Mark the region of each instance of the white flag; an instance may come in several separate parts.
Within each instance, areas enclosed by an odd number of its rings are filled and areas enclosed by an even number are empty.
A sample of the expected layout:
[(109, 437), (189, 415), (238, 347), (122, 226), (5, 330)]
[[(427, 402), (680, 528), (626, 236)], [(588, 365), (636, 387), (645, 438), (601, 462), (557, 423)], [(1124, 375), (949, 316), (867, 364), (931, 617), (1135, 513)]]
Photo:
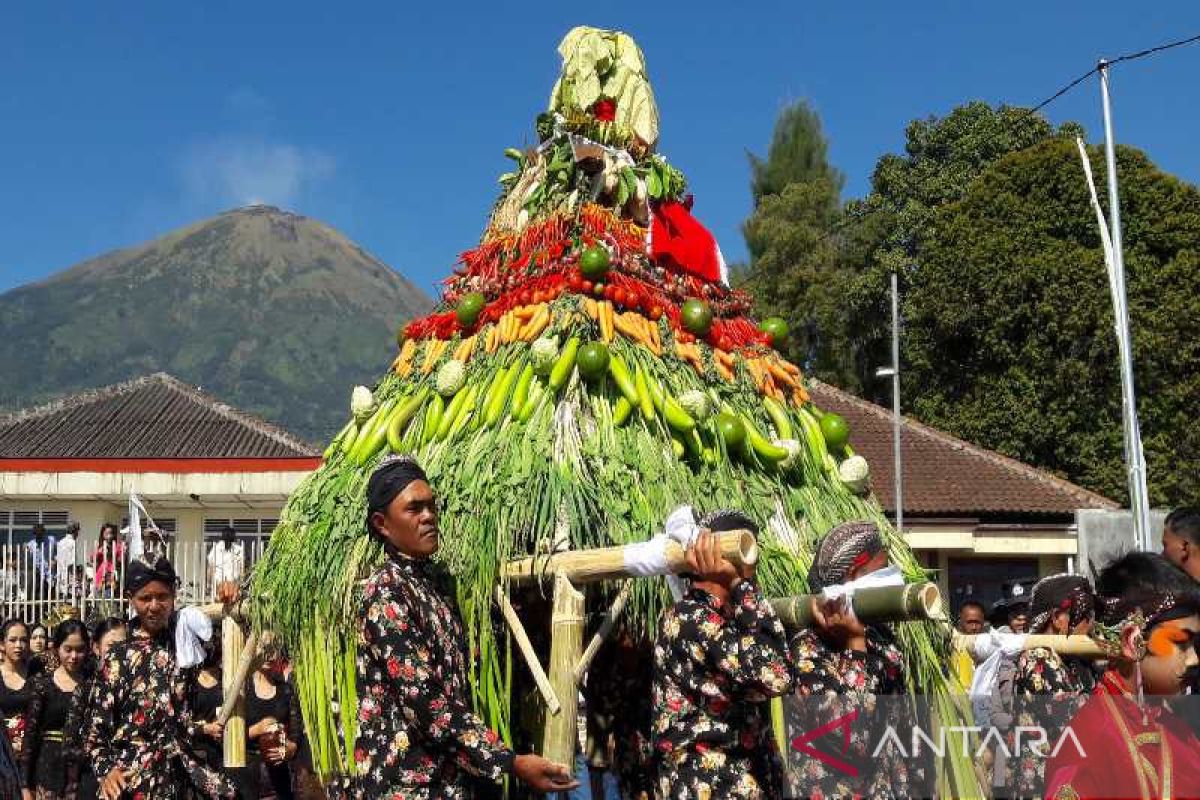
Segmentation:
[(129, 558), (134, 559), (142, 557), (144, 550), (141, 521), (141, 515), (145, 514), (150, 523), (154, 524), (151, 516), (135, 493), (131, 488), (129, 499), (129, 508), (128, 515), (129, 519), (128, 542)]

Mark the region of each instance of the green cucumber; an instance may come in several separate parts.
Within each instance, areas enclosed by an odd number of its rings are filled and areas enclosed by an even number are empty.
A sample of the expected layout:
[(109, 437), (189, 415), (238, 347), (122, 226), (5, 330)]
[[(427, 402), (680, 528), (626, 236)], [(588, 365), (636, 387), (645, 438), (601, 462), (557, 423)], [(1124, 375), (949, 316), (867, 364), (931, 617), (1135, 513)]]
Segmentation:
[(549, 388), (556, 393), (564, 386), (574, 369), (576, 356), (580, 342), (579, 337), (572, 337), (567, 343), (550, 373), (549, 382)]
[(507, 405), (514, 384), (519, 375), (518, 365), (513, 365), (508, 371), (503, 382), (499, 386), (491, 402), (486, 408), (485, 426), (491, 427), (499, 421)]
[(627, 366), (618, 355), (612, 353), (609, 363), (609, 371), (623, 396), (632, 405), (639, 402), (637, 389), (634, 381), (630, 374)]
[(469, 388), (464, 386), (456, 393), (444, 412), (442, 416), (434, 437), (438, 441), (444, 440), (447, 436), (467, 398)]
[(419, 409), (424, 401), (428, 392), (427, 388), (422, 388), (412, 397), (399, 405), (391, 415), (387, 423), (386, 436), (389, 447), (393, 453), (401, 453), (404, 448), (402, 439), (404, 428)]
[(776, 430), (776, 438), (781, 439), (793, 439), (793, 430), (791, 424), (783, 407), (776, 401), (772, 398), (766, 396), (763, 400), (763, 404)]
[(439, 394), (435, 393), (426, 410), (422, 438), (422, 444), (426, 444), (432, 441), (437, 431), (446, 408), (445, 399)]
[(533, 380), (534, 372), (532, 364), (527, 364), (521, 373), (515, 388), (510, 412), (510, 416), (514, 418), (519, 419), (524, 406), (528, 399), (530, 386)]
[(630, 417), (634, 408), (634, 404), (627, 398), (623, 396), (618, 399), (613, 412), (613, 421), (614, 427), (620, 427), (626, 423)]
[(638, 368), (635, 378), (635, 383), (638, 400), (638, 406), (644, 419), (648, 421), (652, 420), (655, 414), (654, 407), (647, 382), (644, 370)]

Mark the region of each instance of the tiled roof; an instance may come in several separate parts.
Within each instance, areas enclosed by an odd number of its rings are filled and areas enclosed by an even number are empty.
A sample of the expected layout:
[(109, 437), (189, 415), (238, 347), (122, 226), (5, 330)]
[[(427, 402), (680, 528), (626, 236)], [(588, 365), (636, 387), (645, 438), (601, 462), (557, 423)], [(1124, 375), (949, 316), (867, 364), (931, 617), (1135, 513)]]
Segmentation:
[[(990, 514), (1069, 515), (1079, 508), (1118, 508), (1115, 502), (1046, 472), (959, 439), (904, 417), (901, 431), (904, 513), (914, 515), (986, 515)], [(809, 379), (809, 391), (814, 403), (821, 409), (835, 412), (847, 418), (851, 429), (851, 448), (867, 459), (871, 469), (871, 487), (886, 510), (895, 511), (893, 437), (893, 420), (891, 411), (819, 381)]]
[(273, 425), (239, 411), (161, 372), (130, 381), (70, 396), (48, 404), (0, 418), (0, 459), (137, 459), (310, 458), (319, 454), (311, 446)]

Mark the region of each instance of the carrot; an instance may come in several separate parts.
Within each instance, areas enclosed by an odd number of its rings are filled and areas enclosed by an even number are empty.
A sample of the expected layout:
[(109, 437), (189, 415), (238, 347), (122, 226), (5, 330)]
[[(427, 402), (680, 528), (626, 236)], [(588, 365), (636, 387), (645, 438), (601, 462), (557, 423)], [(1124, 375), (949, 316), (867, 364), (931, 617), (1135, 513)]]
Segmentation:
[(527, 341), (531, 341), (537, 337), (549, 324), (551, 319), (551, 314), (547, 306), (543, 305), (538, 311), (520, 331), (518, 338)]
[(602, 340), (606, 343), (612, 342), (613, 337), (613, 331), (614, 325), (612, 304), (606, 301), (597, 302)]
[(495, 324), (489, 327), (486, 342), (486, 352), (490, 354), (496, 350), (499, 343), (499, 324)]
[(798, 385), (798, 381), (788, 372), (782, 368), (774, 361), (765, 361), (766, 367), (771, 376), (783, 384), (794, 387)]
[(534, 315), (539, 306), (529, 305), (516, 308), (513, 312), (516, 317), (524, 322), (528, 322)]
[(734, 373), (726, 365), (719, 361), (718, 360), (715, 364), (716, 371), (722, 378), (728, 382), (733, 382), (734, 378)]

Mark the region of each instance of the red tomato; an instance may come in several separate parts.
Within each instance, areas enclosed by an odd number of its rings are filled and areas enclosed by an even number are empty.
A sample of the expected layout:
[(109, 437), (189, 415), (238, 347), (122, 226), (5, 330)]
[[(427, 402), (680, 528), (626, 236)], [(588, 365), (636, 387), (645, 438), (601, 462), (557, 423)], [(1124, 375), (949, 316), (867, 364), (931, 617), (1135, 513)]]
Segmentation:
[(519, 305), (528, 305), (531, 301), (531, 293), (529, 289), (523, 289), (518, 293), (517, 298)]
[(534, 304), (540, 304), (545, 302), (545, 293), (541, 290), (537, 290), (532, 293), (531, 298), (531, 302)]
[(730, 351), (733, 349), (732, 344), (728, 336), (722, 335), (717, 342), (717, 347), (722, 350), (726, 351)]
[(613, 287), (611, 299), (616, 305), (624, 307), (627, 305), (628, 293), (623, 289), (619, 287)]
[(584, 281), (581, 274), (577, 271), (570, 273), (567, 279), (567, 284), (573, 292), (579, 292), (582, 288)]
[(605, 288), (603, 293), (605, 298), (610, 301), (615, 301), (615, 296), (617, 288), (611, 284), (608, 284)]
[(663, 310), (659, 305), (654, 305), (648, 310), (648, 314), (651, 320), (658, 321), (663, 315)]
[(587, 294), (591, 294), (594, 288), (594, 284), (590, 281), (586, 280), (582, 280), (580, 285), (580, 289), (583, 293)]

